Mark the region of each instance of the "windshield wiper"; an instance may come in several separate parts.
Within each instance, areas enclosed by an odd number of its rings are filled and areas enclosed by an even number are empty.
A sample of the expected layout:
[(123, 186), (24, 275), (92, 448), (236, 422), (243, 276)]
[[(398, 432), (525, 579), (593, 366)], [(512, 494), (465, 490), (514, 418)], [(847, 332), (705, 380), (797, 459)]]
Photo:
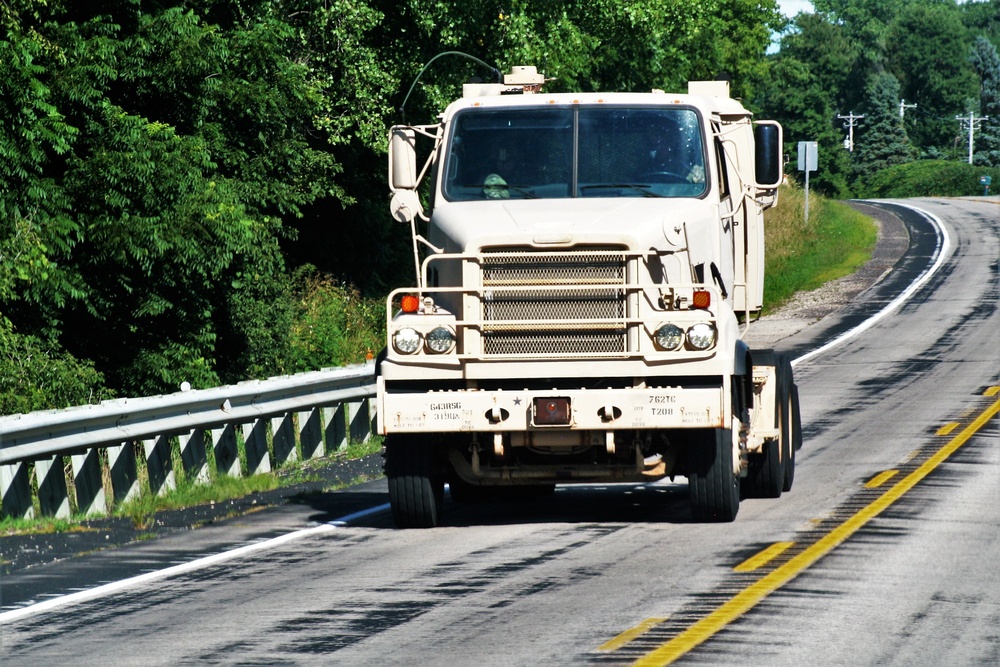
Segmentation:
[(651, 184), (625, 183), (601, 183), (599, 184), (591, 184), (578, 186), (581, 191), (589, 189), (606, 189), (611, 188), (615, 189), (630, 188), (642, 193), (646, 197), (660, 197), (662, 196), (650, 190)]

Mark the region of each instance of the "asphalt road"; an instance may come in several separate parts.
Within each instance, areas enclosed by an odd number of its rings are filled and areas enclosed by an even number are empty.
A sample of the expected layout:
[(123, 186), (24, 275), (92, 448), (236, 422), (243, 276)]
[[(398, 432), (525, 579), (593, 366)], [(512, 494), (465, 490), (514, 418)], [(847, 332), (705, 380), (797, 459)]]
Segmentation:
[[(899, 216), (909, 235), (909, 250), (873, 287), (852, 296), (850, 306), (776, 343), (800, 359), (794, 368), (801, 395), (805, 445), (799, 453), (795, 488), (778, 500), (746, 500), (733, 524), (692, 524), (684, 484), (568, 487), (541, 501), (449, 508), (437, 530), (396, 531), (386, 510), (383, 480), (161, 539), (12, 573), (5, 578), (0, 627), (0, 662), (5, 665), (175, 665), (179, 664), (474, 665), (700, 664), (794, 665), (1000, 665), (1000, 439), (997, 415), (1000, 391), (1000, 199), (908, 200), (941, 220), (942, 234), (912, 209), (876, 205)], [(856, 326), (855, 333), (814, 357), (810, 352)]]

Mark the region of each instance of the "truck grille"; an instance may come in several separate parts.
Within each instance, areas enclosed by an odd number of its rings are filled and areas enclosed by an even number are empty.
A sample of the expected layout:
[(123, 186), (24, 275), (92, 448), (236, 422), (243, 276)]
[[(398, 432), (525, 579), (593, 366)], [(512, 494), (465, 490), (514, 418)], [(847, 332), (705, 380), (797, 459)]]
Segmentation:
[(481, 267), (482, 280), (483, 352), (485, 356), (563, 356), (583, 354), (618, 355), (627, 351), (626, 306), (627, 256), (619, 249), (589, 248), (583, 252), (563, 253), (520, 251), (489, 252), (484, 255)]

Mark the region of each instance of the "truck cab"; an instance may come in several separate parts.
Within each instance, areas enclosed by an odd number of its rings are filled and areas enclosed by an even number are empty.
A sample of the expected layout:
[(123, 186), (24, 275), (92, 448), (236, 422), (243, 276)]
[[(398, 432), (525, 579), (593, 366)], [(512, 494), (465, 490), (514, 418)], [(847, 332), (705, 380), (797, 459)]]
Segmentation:
[[(751, 113), (729, 95), (727, 81), (692, 82), (687, 93), (542, 93), (543, 77), (530, 67), (515, 68), (501, 84), (468, 84), (435, 125), (393, 127), (390, 136), (390, 184), (393, 216), (412, 227), (416, 282), (388, 296), (387, 347), (378, 364), (378, 429), (386, 438), (386, 469), (394, 518), (400, 527), (436, 526), (446, 482), (455, 501), (480, 497), (501, 486), (532, 493), (575, 482), (648, 482), (681, 474), (689, 480), (692, 513), (701, 520), (734, 520), (742, 491), (778, 496), (790, 483), (795, 405), (791, 367), (769, 350), (755, 355), (742, 339), (763, 298), (763, 210), (775, 204), (781, 176), (781, 129), (775, 122), (753, 123)], [(429, 159), (418, 173), (415, 144), (419, 135), (431, 144)]]

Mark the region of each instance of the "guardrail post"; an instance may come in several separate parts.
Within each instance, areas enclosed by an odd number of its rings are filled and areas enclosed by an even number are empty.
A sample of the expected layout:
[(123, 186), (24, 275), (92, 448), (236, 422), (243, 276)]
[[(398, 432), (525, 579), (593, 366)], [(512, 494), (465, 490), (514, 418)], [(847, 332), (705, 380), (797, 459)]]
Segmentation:
[(107, 448), (113, 496), (116, 503), (123, 503), (137, 497), (140, 493), (134, 447), (132, 442), (128, 441), (116, 446), (112, 446)]
[(287, 413), (271, 420), (272, 436), (272, 445), (276, 467), (297, 461), (298, 455), (296, 448), (295, 431), (292, 413)]
[(267, 443), (266, 420), (258, 419), (251, 423), (243, 425), (244, 443), (247, 458), (248, 476), (270, 472), (271, 468)]
[(107, 513), (107, 509), (98, 449), (89, 449), (86, 453), (71, 456), (74, 483), (77, 501), (78, 512), (84, 515), (98, 514), (103, 515)]
[(321, 410), (316, 409), (306, 412), (299, 412), (298, 417), (300, 429), (299, 436), (302, 454), (304, 460), (309, 460), (323, 455), (323, 443), (321, 417)]
[(326, 450), (327, 454), (347, 448), (346, 411), (346, 405), (342, 403), (334, 407), (322, 408), (323, 413), (326, 418)]
[(351, 414), (350, 427), (350, 437), (352, 442), (367, 442), (371, 435), (371, 412), (369, 406), (369, 402), (367, 399), (359, 402), (353, 402), (349, 404)]
[(35, 470), (38, 487), (38, 496), (41, 516), (53, 516), (57, 518), (69, 518), (71, 515), (67, 491), (65, 473), (62, 457), (57, 455), (47, 460), (39, 460), (35, 462)]
[(195, 429), (188, 433), (179, 435), (180, 452), (185, 474), (200, 484), (209, 483), (210, 477), (207, 462), (207, 455), (205, 439), (205, 431), (201, 429)]
[(223, 475), (237, 477), (241, 476), (241, 471), (234, 424), (226, 424), (222, 429), (212, 429), (213, 447), (217, 471)]
[(147, 466), (148, 479), (151, 493), (158, 495), (163, 495), (176, 487), (176, 483), (170, 455), (170, 437), (162, 435), (152, 439), (143, 440)]
[(12, 464), (0, 466), (0, 503), (3, 515), (11, 518), (30, 519), (34, 518), (34, 509), (32, 505), (30, 482), (28, 464), (24, 462), (20, 462)]

